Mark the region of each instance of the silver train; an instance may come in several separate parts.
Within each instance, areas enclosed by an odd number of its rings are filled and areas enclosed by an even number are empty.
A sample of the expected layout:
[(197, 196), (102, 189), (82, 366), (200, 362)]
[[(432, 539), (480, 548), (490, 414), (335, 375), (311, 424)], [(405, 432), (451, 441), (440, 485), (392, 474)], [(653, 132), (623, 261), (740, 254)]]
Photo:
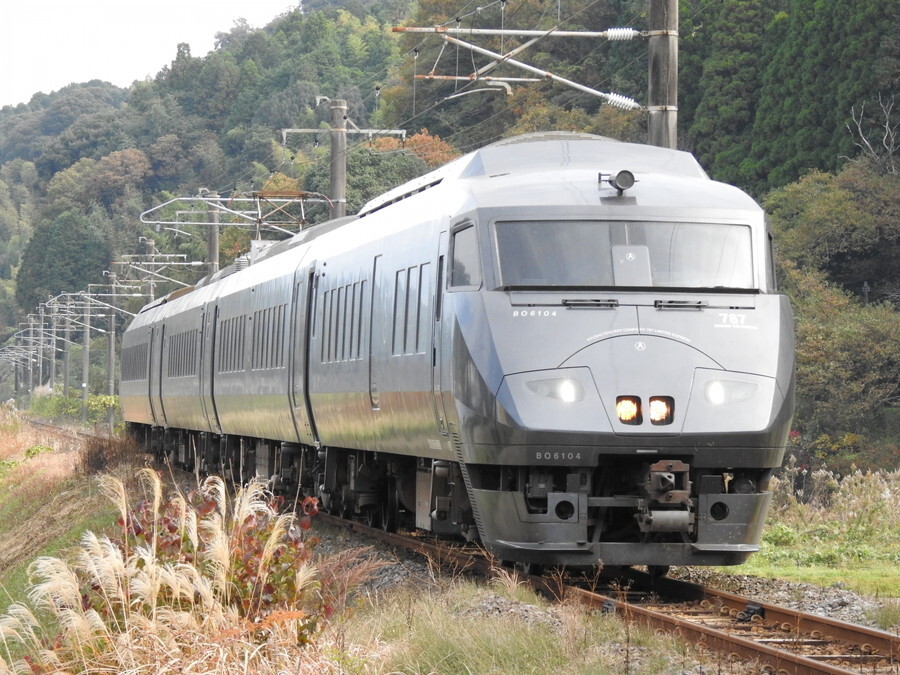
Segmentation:
[(761, 207), (736, 188), (712, 181), (688, 153), (579, 134), (555, 133), (513, 138), (482, 148), (369, 202), (357, 215), (313, 226), (267, 249), (243, 269), (229, 268), (146, 306), (123, 334), (120, 398), (129, 429), (159, 455), (240, 481), (261, 475), (277, 490), (317, 496), (326, 510), (393, 530), (402, 524), (440, 535), (478, 540), (499, 559), (534, 566), (737, 565), (758, 549), (773, 471), (780, 467), (793, 410), (793, 312), (775, 287), (770, 237)]

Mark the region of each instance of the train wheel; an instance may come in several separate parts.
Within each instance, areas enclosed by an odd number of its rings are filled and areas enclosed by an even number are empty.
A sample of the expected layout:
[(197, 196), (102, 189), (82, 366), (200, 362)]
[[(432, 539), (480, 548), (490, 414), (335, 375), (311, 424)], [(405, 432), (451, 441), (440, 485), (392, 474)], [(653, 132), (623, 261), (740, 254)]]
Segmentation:
[(542, 576), (544, 572), (544, 566), (540, 564), (534, 563), (518, 562), (516, 565), (516, 570), (527, 576)]
[(650, 565), (647, 569), (650, 577), (655, 578), (661, 578), (666, 576), (670, 570), (670, 566), (666, 565)]
[(384, 497), (381, 502), (381, 526), (384, 531), (389, 532), (396, 532), (399, 524), (399, 502), (396, 483), (396, 479), (390, 478), (387, 481), (387, 487)]
[(377, 528), (381, 525), (382, 513), (381, 506), (372, 504), (374, 505), (368, 505), (363, 508), (363, 515), (366, 525), (373, 528)]

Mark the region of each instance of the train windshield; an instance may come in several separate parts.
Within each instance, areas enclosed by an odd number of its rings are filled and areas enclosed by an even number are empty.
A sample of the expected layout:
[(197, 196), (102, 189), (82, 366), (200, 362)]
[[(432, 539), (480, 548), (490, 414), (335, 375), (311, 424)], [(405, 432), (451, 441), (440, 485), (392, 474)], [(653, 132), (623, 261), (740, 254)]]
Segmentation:
[(744, 225), (722, 224), (618, 221), (586, 221), (536, 220), (497, 222), (495, 228), (502, 284), (505, 288), (590, 287), (634, 287), (708, 289), (754, 289), (750, 228)]

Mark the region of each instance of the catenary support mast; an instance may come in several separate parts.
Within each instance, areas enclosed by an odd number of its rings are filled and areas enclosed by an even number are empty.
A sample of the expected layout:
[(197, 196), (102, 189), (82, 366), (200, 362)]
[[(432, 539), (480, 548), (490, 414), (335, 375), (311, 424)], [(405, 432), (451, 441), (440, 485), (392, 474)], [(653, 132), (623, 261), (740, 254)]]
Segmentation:
[(677, 144), (678, 30), (679, 19), (678, 8), (678, 0), (649, 0), (648, 42), (649, 58), (648, 99), (648, 143), (652, 145), (675, 149)]

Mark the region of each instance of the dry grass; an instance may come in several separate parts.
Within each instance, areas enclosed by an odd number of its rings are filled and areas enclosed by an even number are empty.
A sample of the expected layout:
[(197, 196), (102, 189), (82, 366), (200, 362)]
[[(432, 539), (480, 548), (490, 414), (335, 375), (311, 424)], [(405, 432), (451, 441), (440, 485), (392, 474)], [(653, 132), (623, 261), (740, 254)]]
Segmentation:
[(262, 484), (253, 481), (229, 502), (222, 479), (208, 478), (196, 494), (185, 495), (177, 490), (165, 498), (161, 481), (153, 470), (140, 471), (143, 498), (132, 508), (125, 485), (116, 478), (104, 477), (101, 488), (119, 512), (124, 536), (115, 540), (86, 531), (79, 545), (65, 557), (39, 557), (30, 565), (28, 601), (13, 604), (0, 620), (0, 672), (145, 672), (214, 673), (341, 672), (341, 668), (315, 646), (314, 636), (346, 607), (353, 588), (380, 567), (360, 551), (346, 551), (313, 567), (310, 556), (316, 540), (303, 534), (293, 513), (279, 514)]
[(630, 627), (613, 614), (595, 613), (574, 602), (551, 604), (524, 586), (504, 570), (498, 579), (487, 586), (461, 578), (431, 586), (399, 586), (373, 603), (363, 606), (324, 633), (319, 644), (324, 650), (327, 644), (340, 658), (346, 674), (392, 674), (473, 673), (486, 674), (527, 673), (553, 675), (560, 673), (587, 674), (651, 674), (680, 672), (759, 673), (746, 664), (731, 664), (725, 659), (698, 651), (678, 640), (646, 629)]
[(72, 434), (33, 429), (20, 419), (17, 412), (2, 407), (0, 414), (0, 471), (0, 561), (0, 574), (4, 577), (19, 566), (25, 564), (50, 543), (67, 534), (74, 524), (95, 510), (101, 502), (96, 490), (80, 471), (80, 440)]

